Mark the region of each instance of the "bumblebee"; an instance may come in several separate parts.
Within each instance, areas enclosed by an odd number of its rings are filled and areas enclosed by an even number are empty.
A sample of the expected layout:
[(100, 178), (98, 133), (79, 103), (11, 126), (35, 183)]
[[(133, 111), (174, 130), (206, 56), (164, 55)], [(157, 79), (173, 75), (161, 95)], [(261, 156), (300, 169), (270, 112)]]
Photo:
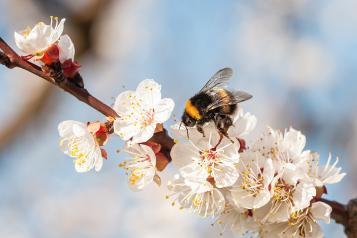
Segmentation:
[(195, 95), (186, 101), (185, 110), (182, 116), (182, 122), (186, 127), (192, 127), (196, 126), (197, 130), (205, 136), (203, 125), (212, 120), (220, 134), (230, 139), (227, 133), (228, 129), (233, 124), (231, 116), (237, 111), (238, 103), (251, 99), (252, 95), (242, 91), (230, 91), (225, 89), (227, 81), (231, 78), (233, 72), (231, 68), (223, 68), (213, 75), (201, 90)]

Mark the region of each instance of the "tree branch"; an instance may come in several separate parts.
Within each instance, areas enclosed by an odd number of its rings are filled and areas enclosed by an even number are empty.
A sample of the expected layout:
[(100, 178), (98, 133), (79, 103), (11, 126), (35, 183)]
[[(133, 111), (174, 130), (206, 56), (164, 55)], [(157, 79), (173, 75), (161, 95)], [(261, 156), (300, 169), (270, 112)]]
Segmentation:
[[(23, 59), (0, 37), (0, 63), (11, 69), (17, 67), (21, 68), (34, 74), (63, 89), (65, 91), (71, 94), (94, 109), (106, 116), (115, 118), (120, 116), (110, 107), (91, 95), (86, 89), (78, 87), (62, 75), (58, 75), (61, 79), (56, 78), (51, 74), (45, 72), (38, 66)], [(331, 218), (335, 220), (338, 223), (344, 226), (348, 238), (357, 238), (357, 199), (354, 199), (349, 202), (347, 206), (335, 201), (331, 201), (320, 197), (319, 201), (325, 202), (332, 207)], [(165, 156), (167, 160), (163, 168), (169, 163), (171, 162), (170, 152), (174, 144), (174, 139), (170, 137), (165, 129), (160, 125), (154, 135), (150, 140), (151, 141), (161, 145), (161, 151)]]
[(331, 206), (332, 208), (331, 218), (335, 220), (335, 222), (344, 226), (344, 230), (348, 238), (357, 238), (357, 198), (355, 199), (350, 200), (348, 204), (344, 205), (340, 203), (335, 201), (331, 201), (323, 198), (320, 198), (319, 200)]
[(71, 94), (81, 101), (108, 117), (112, 117), (115, 118), (119, 116), (113, 109), (96, 98), (89, 93), (86, 89), (78, 87), (74, 84), (67, 78), (62, 81), (57, 81), (48, 73), (43, 71), (40, 67), (25, 60), (20, 57), (0, 36), (0, 63), (11, 69), (17, 67), (21, 68), (34, 74), (61, 88), (65, 91)]

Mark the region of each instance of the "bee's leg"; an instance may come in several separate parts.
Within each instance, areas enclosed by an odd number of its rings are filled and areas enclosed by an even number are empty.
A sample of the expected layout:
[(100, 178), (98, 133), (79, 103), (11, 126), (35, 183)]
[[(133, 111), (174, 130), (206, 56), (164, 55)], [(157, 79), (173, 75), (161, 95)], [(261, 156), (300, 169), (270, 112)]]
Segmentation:
[(220, 136), (218, 141), (217, 144), (212, 148), (216, 149), (221, 142), (224, 136), (220, 131), (217, 132), (219, 132), (219, 136)]
[(228, 133), (227, 133), (230, 126), (232, 126), (233, 123), (231, 118), (227, 115), (216, 115), (216, 118), (215, 123), (216, 127), (220, 133), (222, 135), (229, 139), (233, 144), (235, 142), (229, 137)]
[(196, 127), (199, 132), (203, 135), (204, 138), (205, 136), (205, 134), (203, 129), (203, 125), (199, 123), (197, 123)]

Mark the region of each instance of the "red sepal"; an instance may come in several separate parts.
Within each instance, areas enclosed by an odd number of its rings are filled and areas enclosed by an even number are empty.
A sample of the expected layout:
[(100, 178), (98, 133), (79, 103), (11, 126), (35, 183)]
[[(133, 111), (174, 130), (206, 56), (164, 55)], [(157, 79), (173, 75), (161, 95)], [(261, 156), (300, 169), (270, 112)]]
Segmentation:
[(108, 159), (108, 155), (105, 149), (101, 148), (101, 154), (104, 159)]
[(58, 48), (57, 44), (54, 44), (47, 48), (42, 57), (40, 60), (41, 61), (45, 64), (48, 65), (50, 65), (55, 62), (59, 60), (59, 46)]
[(80, 70), (78, 69), (82, 66), (76, 61), (72, 61), (71, 59), (67, 59), (69, 60), (64, 61), (62, 65), (63, 72), (64, 74), (67, 78), (71, 78), (75, 76), (75, 74)]
[(153, 152), (156, 154), (160, 152), (161, 150), (161, 145), (152, 141), (148, 141), (143, 143), (141, 143), (148, 146), (152, 148)]
[(102, 146), (106, 144), (109, 138), (109, 133), (108, 133), (106, 125), (104, 123), (96, 122), (89, 122), (87, 125), (87, 127), (90, 133), (92, 134), (99, 145)]

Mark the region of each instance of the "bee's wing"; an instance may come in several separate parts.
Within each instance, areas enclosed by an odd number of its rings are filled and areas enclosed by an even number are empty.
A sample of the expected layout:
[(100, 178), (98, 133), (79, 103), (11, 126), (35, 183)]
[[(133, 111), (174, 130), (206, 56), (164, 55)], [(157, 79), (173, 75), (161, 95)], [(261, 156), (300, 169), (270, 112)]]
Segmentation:
[(228, 105), (232, 105), (237, 104), (244, 101), (248, 100), (253, 97), (252, 96), (252, 95), (242, 91), (233, 91), (232, 93), (233, 97), (232, 99), (229, 95), (222, 97), (218, 94), (213, 95), (213, 99), (211, 104), (207, 106), (206, 112), (208, 112), (222, 106)]
[(200, 91), (200, 93), (209, 91), (210, 90), (215, 87), (224, 87), (225, 85), (225, 84), (233, 74), (233, 70), (230, 68), (223, 68), (214, 74)]

